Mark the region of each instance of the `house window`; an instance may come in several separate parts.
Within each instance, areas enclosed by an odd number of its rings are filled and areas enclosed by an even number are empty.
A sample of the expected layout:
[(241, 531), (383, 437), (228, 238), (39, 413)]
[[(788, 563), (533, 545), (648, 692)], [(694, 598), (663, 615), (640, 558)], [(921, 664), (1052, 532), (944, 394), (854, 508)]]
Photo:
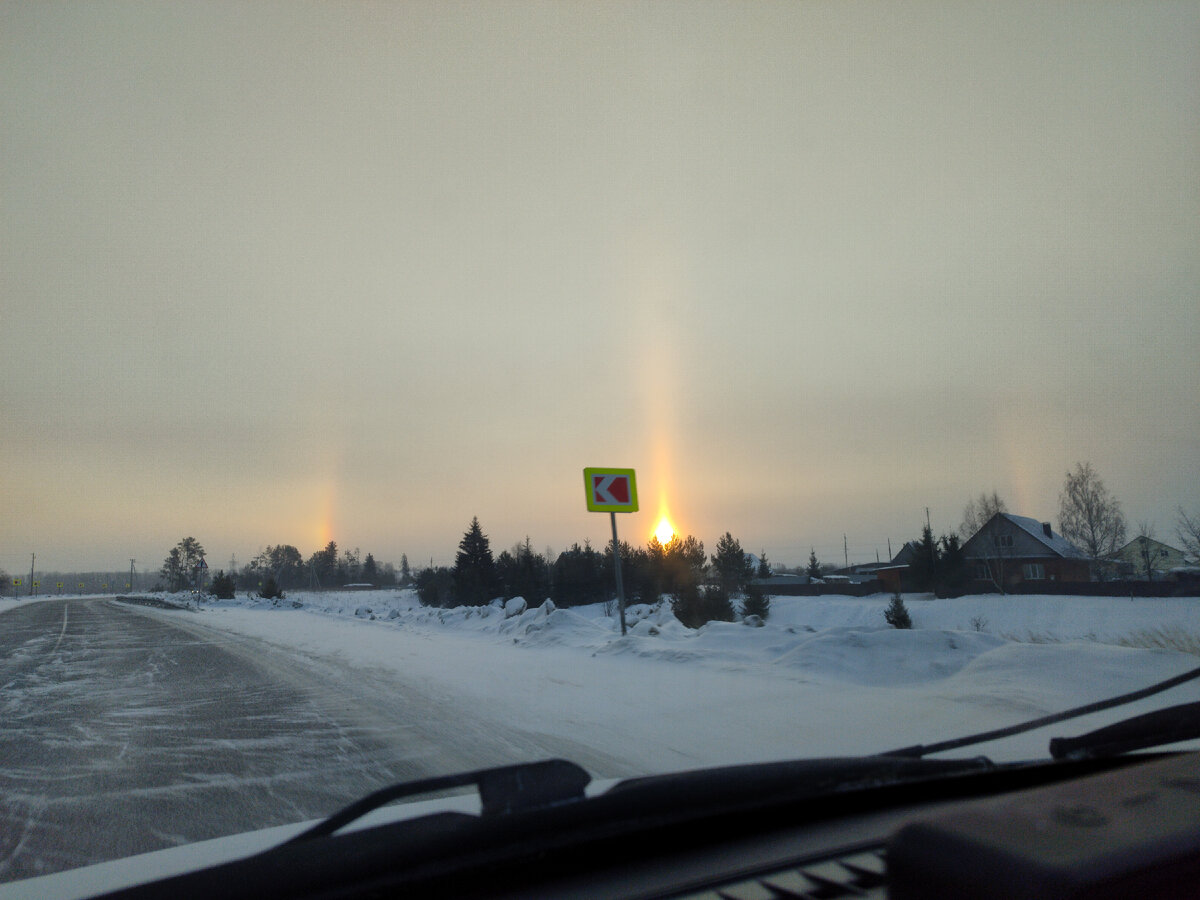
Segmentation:
[(1013, 537), (1012, 535), (994, 535), (994, 541), (996, 546), (1003, 549), (1010, 549), (1014, 546)]
[(1041, 580), (1045, 580), (1045, 572), (1043, 564), (1023, 564), (1022, 569), (1024, 579), (1028, 581)]

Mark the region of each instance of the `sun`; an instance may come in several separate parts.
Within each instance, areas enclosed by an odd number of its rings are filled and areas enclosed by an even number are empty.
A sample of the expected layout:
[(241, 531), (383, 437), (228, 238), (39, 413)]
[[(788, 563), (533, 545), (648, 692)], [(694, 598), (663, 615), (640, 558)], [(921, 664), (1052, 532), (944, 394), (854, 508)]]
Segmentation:
[(654, 536), (663, 547), (670, 542), (675, 536), (675, 531), (674, 527), (667, 516), (663, 515), (655, 529)]

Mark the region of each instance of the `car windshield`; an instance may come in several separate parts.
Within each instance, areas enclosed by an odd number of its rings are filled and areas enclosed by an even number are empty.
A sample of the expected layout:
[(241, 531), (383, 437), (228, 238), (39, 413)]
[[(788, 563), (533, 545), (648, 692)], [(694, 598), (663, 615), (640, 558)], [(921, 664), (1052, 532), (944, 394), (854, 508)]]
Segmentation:
[[(0, 883), (281, 825), (295, 829), (391, 783), (555, 756), (575, 761), (599, 781), (737, 763), (868, 754), (990, 730), (1137, 689), (1192, 669), (1200, 652), (1200, 299), (1200, 4), (1127, 0), (1094, 3), (780, 2), (11, 2), (0, 5), (0, 817)], [(1047, 757), (1048, 740), (1200, 696), (1196, 681), (1131, 706), (969, 749), (999, 761)]]

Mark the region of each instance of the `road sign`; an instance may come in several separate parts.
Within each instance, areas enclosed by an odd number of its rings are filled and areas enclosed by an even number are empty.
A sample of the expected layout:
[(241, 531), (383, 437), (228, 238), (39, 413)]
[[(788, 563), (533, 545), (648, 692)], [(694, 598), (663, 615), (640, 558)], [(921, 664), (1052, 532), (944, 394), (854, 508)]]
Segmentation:
[(635, 473), (632, 468), (585, 468), (584, 473), (587, 504), (587, 510), (595, 512), (636, 512), (638, 508)]

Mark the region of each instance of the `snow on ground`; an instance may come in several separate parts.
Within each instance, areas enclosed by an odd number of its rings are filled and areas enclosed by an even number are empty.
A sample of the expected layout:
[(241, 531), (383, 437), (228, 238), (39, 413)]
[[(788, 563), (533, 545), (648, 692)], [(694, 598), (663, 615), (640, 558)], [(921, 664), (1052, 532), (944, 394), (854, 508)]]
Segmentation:
[[(594, 775), (604, 777), (783, 758), (870, 753), (992, 729), (1139, 688), (1193, 668), (1200, 648), (1200, 600), (1193, 598), (1122, 599), (1043, 596), (977, 596), (946, 600), (905, 597), (915, 629), (900, 632), (884, 624), (883, 611), (891, 597), (772, 598), (770, 620), (762, 627), (716, 622), (694, 631), (679, 624), (667, 605), (630, 607), (626, 637), (603, 605), (565, 609), (512, 602), (481, 608), (423, 609), (410, 590), (369, 592), (294, 593), (278, 603), (248, 598), (199, 604), (202, 622), (310, 655), (332, 655), (353, 667), (387, 671), (478, 721), (503, 723), (590, 749)], [(1200, 698), (1200, 687), (1194, 681), (1157, 698), (971, 750), (1004, 759), (1044, 756), (1050, 736), (1074, 734), (1154, 708)]]

